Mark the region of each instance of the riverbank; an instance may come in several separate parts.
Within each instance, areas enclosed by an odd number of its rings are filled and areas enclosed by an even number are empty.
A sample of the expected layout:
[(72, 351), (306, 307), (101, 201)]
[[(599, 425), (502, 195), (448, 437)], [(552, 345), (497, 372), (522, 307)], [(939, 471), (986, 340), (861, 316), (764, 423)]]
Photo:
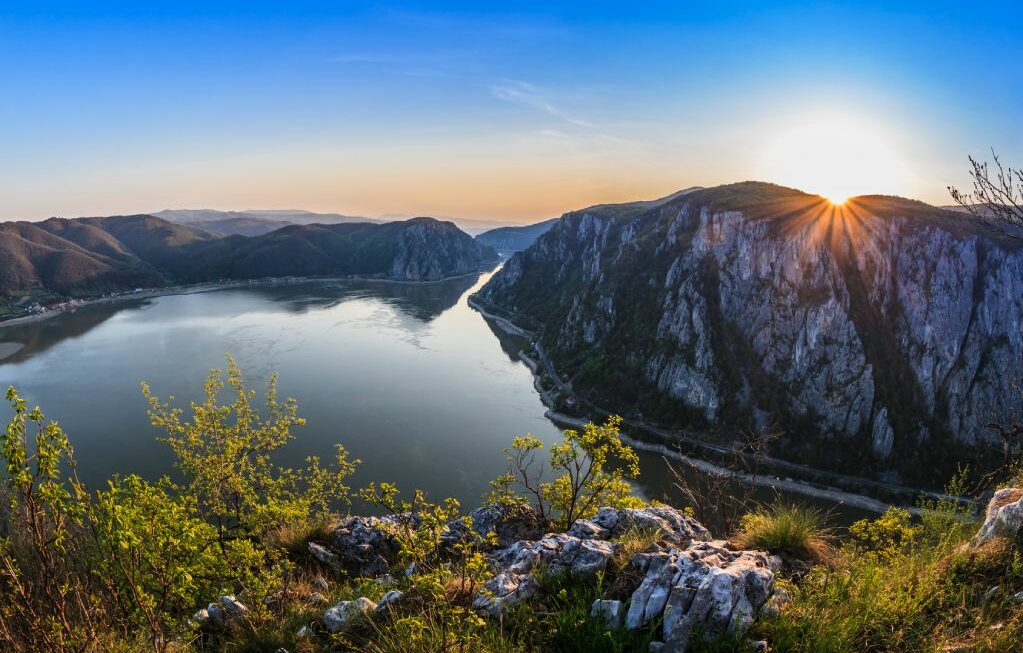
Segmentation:
[[(425, 280), (408, 280), (373, 277), (348, 276), (340, 277), (280, 277), (246, 280), (224, 281), (177, 285), (160, 288), (145, 289), (137, 292), (126, 292), (111, 296), (104, 296), (71, 301), (62, 303), (59, 308), (49, 308), (43, 312), (0, 320), (0, 331), (5, 327), (21, 325), (42, 321), (86, 306), (168, 296), (202, 293), (235, 288), (293, 285), (304, 283), (327, 282), (373, 282), (389, 284), (416, 285), (426, 285), (446, 282), (478, 275), (489, 271), (480, 269), (479, 271), (437, 279)], [(17, 350), (6, 353), (2, 346), (15, 343), (0, 343), (0, 360), (13, 355)]]
[[(966, 503), (967, 499), (830, 472), (763, 455), (750, 456), (748, 461), (757, 467), (796, 474), (807, 474), (814, 478), (830, 480), (846, 487), (834, 487), (830, 485), (771, 474), (751, 474), (724, 466), (708, 459), (683, 453), (683, 445), (716, 456), (726, 457), (731, 453), (728, 448), (631, 420), (623, 420), (623, 426), (653, 438), (656, 442), (625, 434), (622, 438), (635, 448), (681, 462), (710, 475), (725, 477), (744, 483), (839, 503), (881, 514), (893, 505), (918, 513), (912, 502), (923, 496), (932, 499), (951, 499)], [(545, 374), (561, 392), (578, 400), (578, 396), (561, 381), (534, 333), (516, 325), (508, 319), (487, 310), (473, 297), (469, 297), (468, 304), (485, 318), (507, 333), (528, 339), (536, 351), (539, 361), (522, 352), (518, 355), (534, 374), (534, 385), (548, 409), (546, 417), (560, 426), (580, 429), (588, 420), (557, 412), (555, 396), (543, 387), (542, 380)], [(890, 500), (883, 500), (854, 489), (871, 489)], [(611, 412), (589, 404), (602, 417)]]

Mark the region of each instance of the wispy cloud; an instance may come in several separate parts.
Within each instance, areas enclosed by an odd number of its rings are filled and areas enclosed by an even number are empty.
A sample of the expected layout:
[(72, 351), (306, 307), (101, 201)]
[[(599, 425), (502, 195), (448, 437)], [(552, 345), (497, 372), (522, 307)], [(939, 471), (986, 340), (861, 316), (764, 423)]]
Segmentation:
[(545, 97), (536, 86), (523, 81), (513, 80), (505, 83), (491, 86), (490, 91), (495, 98), (505, 101), (522, 105), (541, 111), (570, 124), (591, 129), (596, 127), (593, 123), (571, 115), (562, 110)]

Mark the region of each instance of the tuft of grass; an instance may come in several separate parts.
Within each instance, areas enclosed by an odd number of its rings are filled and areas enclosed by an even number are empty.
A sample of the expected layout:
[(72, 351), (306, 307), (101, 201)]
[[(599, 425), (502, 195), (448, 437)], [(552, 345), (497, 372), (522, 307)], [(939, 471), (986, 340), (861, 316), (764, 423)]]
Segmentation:
[[(647, 651), (655, 633), (659, 630), (659, 622), (649, 628), (635, 631), (609, 627), (602, 618), (589, 616), (592, 603), (599, 598), (607, 598), (604, 589), (606, 577), (599, 573), (596, 584), (589, 580), (581, 580), (562, 575), (550, 575), (541, 570), (536, 574), (541, 590), (532, 604), (513, 611), (503, 625), (503, 629), (525, 650), (549, 653), (630, 653), (634, 651)], [(542, 605), (544, 610), (537, 610), (536, 605)]]
[(822, 562), (827, 560), (831, 548), (829, 544), (830, 530), (827, 525), (827, 514), (822, 510), (793, 503), (778, 502), (767, 506), (761, 506), (743, 517), (734, 540), (739, 547), (765, 550), (773, 554), (808, 562)]

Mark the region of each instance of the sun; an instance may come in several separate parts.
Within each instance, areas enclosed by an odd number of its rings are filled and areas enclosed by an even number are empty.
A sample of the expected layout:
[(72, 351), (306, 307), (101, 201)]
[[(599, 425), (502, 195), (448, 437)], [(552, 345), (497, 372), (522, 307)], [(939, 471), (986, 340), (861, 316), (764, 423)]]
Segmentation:
[(768, 144), (761, 164), (763, 177), (771, 181), (823, 196), (835, 205), (842, 205), (851, 197), (868, 194), (883, 194), (906, 195), (908, 178), (906, 167), (880, 128), (845, 116), (821, 116), (801, 120), (799, 124), (783, 130)]

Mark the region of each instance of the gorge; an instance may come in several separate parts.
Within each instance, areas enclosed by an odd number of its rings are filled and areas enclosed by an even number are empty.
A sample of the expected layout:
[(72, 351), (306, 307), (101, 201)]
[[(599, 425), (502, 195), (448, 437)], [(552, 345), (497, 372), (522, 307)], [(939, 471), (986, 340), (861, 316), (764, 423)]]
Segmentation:
[(997, 434), (988, 423), (1008, 421), (1023, 407), (1016, 385), (1023, 353), (1023, 241), (957, 214), (909, 200), (877, 196), (856, 198), (838, 207), (819, 197), (768, 184), (749, 182), (681, 192), (659, 201), (597, 206), (566, 214), (529, 248), (515, 255), (475, 297), (484, 306), (535, 332), (563, 378), (580, 397), (630, 417), (724, 442), (741, 430), (772, 428), (782, 432), (771, 453), (787, 460), (903, 483), (941, 488), (960, 463), (979, 465), (999, 455)]

